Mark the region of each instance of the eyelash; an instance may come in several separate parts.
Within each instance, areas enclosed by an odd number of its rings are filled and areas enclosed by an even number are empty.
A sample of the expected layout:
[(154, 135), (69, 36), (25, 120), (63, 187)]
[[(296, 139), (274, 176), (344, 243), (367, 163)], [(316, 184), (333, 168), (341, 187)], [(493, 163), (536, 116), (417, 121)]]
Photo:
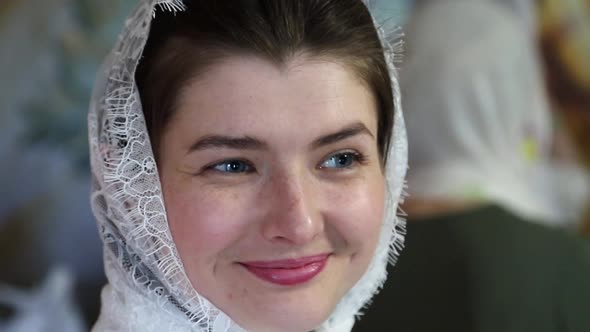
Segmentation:
[[(322, 162), (319, 168), (322, 169), (336, 169), (340, 170), (345, 169), (350, 169), (360, 164), (366, 164), (366, 159), (365, 155), (355, 151), (341, 151), (343, 152), (338, 152), (330, 155)], [(325, 167), (321, 166), (333, 158), (346, 157), (352, 157), (351, 164), (341, 167)]]
[[(221, 161), (205, 167), (205, 171), (212, 171), (224, 174), (224, 173), (231, 174), (246, 174), (253, 173), (255, 170), (254, 166), (249, 162), (245, 160), (239, 159), (229, 159), (227, 160)], [(231, 164), (236, 165), (234, 164), (241, 163), (246, 170), (239, 172), (235, 172), (227, 171), (228, 167), (232, 167)], [(220, 166), (225, 166), (226, 171), (215, 169)]]
[[(332, 170), (330, 171), (338, 170), (351, 169), (358, 165), (362, 165), (366, 164), (367, 159), (364, 154), (354, 151), (342, 151), (330, 155), (323, 159), (318, 168), (324, 170)], [(251, 162), (241, 159), (229, 159), (209, 165), (205, 167), (203, 170), (217, 172), (223, 174), (234, 174), (238, 175), (243, 174), (249, 174), (256, 171)], [(338, 158), (340, 157), (351, 157), (352, 159), (350, 164), (342, 167), (326, 167), (322, 165), (334, 158)], [(228, 171), (233, 167), (237, 172)], [(222, 166), (225, 170), (216, 169)], [(239, 163), (241, 164), (237, 166), (237, 170), (235, 166)]]

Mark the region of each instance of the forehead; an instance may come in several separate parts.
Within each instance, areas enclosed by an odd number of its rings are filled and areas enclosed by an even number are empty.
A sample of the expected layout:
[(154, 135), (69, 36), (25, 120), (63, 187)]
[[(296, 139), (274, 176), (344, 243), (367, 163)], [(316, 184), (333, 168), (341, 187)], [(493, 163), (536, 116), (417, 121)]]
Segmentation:
[(326, 130), (339, 127), (352, 121), (362, 121), (375, 135), (377, 123), (377, 108), (374, 96), (354, 72), (338, 61), (300, 56), (296, 57), (283, 66), (279, 66), (259, 57), (249, 56), (236, 56), (225, 59), (214, 65), (186, 86), (181, 93), (177, 113), (172, 123), (191, 124), (194, 130), (205, 129), (238, 130), (248, 126), (252, 129), (273, 127), (287, 130), (292, 128)]

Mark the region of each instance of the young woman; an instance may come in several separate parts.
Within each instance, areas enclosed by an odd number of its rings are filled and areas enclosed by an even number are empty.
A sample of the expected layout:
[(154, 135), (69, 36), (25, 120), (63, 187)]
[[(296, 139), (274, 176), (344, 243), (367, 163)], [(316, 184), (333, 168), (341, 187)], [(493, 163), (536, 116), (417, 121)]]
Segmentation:
[(104, 244), (105, 266), (109, 283), (103, 291), (101, 315), (93, 331), (294, 331), (350, 331), (356, 316), (385, 280), (388, 259), (395, 258), (403, 240), (402, 224), (395, 214), (402, 190), (407, 161), (405, 132), (391, 46), (376, 29), (370, 12), (361, 0), (203, 0), (167, 1), (141, 0), (99, 75), (89, 115), (89, 130), (94, 184), (92, 204)]

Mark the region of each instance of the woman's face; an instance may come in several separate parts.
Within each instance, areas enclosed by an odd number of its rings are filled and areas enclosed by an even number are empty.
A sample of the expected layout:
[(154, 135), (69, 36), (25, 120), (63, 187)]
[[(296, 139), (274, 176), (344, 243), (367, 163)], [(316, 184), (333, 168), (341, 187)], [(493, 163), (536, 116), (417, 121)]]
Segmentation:
[(242, 326), (252, 331), (307, 331), (319, 325), (328, 317), (342, 297), (364, 274), (373, 256), (383, 218), (385, 186), (377, 144), (377, 113), (375, 100), (365, 85), (340, 63), (298, 56), (283, 68), (256, 57), (235, 56), (212, 67), (182, 91), (176, 113), (166, 129), (160, 145), (159, 166), (170, 227), (187, 275), (196, 290)]

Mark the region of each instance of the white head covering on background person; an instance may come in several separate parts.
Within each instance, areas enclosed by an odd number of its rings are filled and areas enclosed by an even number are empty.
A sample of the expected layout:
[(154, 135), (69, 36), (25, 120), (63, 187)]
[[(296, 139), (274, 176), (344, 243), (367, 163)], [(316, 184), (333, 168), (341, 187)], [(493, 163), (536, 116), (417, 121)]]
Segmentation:
[[(486, 0), (486, 1), (500, 4), (514, 15), (518, 17), (519, 24), (520, 24), (533, 34), (536, 34), (538, 21), (536, 4), (537, 0)], [(413, 5), (418, 8), (422, 6), (426, 6), (436, 2), (452, 2), (456, 0), (414, 0)]]
[[(136, 67), (147, 39), (156, 6), (172, 11), (182, 11), (185, 7), (180, 0), (142, 0), (127, 21), (118, 42), (99, 73), (88, 117), (93, 183), (91, 202), (104, 246), (104, 263), (109, 282), (102, 294), (102, 313), (93, 331), (130, 331), (155, 332), (170, 331), (235, 332), (244, 331), (226, 315), (195, 291), (187, 277), (169, 229), (158, 173), (143, 115), (134, 76)], [(398, 255), (403, 241), (403, 222), (395, 215), (402, 193), (403, 181), (407, 165), (407, 144), (396, 73), (393, 63), (393, 47), (382, 37), (392, 78), (395, 111), (393, 132), (386, 173), (388, 189), (385, 218), (375, 256), (364, 276), (343, 298), (327, 321), (317, 331), (336, 332), (350, 331), (355, 317), (386, 279), (386, 263)]]
[(531, 33), (536, 36), (537, 32), (538, 18), (537, 11), (537, 7), (536, 0), (491, 0), (496, 2), (505, 6), (516, 16), (519, 18), (519, 22)]
[(409, 136), (409, 165), (408, 181), (411, 198), (439, 198), (498, 203), (523, 218), (552, 224), (561, 223), (567, 211), (557, 191), (570, 189), (566, 184), (556, 183), (559, 177), (552, 165), (551, 148), (553, 134), (550, 110), (534, 41), (512, 13), (491, 0), (458, 0), (454, 1), (433, 1), (419, 9), (407, 30), (407, 55), (400, 75)]

